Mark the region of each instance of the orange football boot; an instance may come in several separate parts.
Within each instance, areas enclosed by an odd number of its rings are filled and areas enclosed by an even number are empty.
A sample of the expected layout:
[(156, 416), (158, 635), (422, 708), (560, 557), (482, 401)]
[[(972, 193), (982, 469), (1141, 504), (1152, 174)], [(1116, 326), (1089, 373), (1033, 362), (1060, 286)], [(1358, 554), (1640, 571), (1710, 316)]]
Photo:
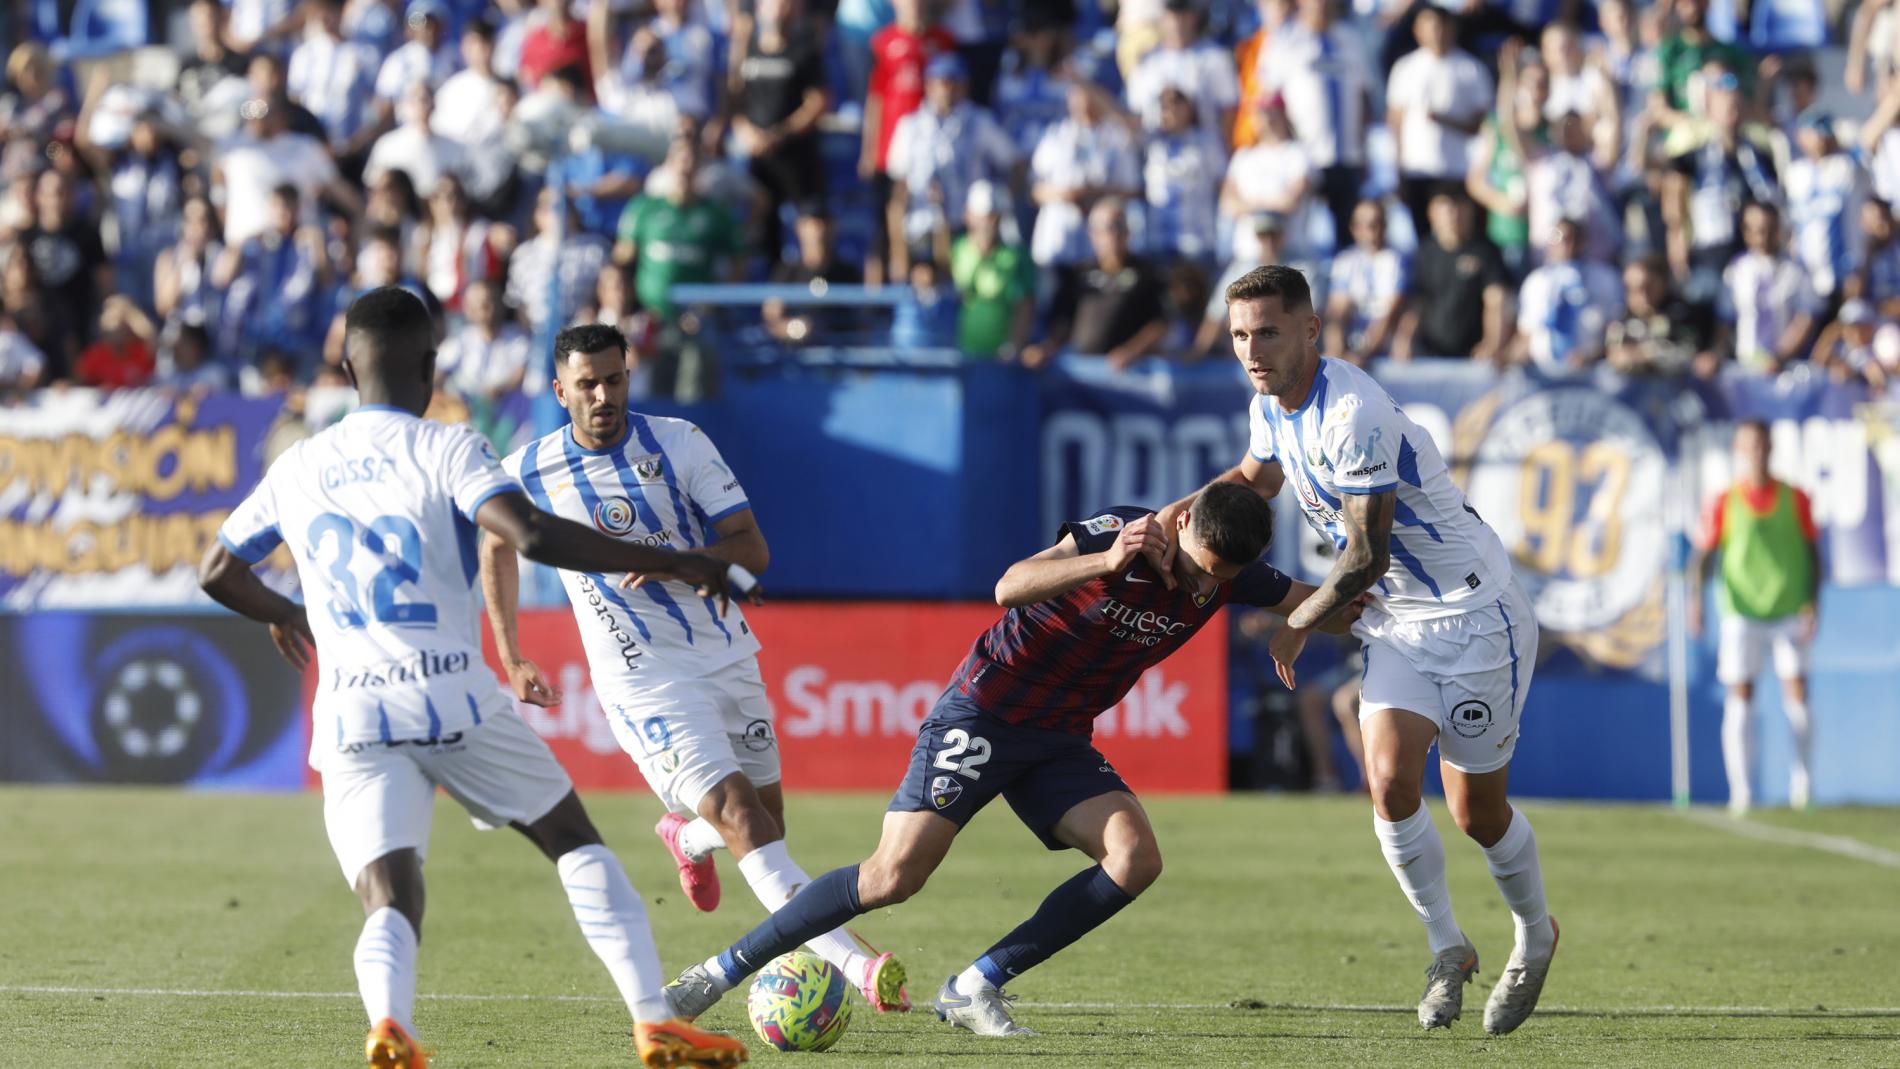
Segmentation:
[(374, 1069), (427, 1069), (430, 1055), (393, 1019), (384, 1018), (370, 1031), (366, 1040), (366, 1062)]
[(732, 1037), (700, 1030), (679, 1019), (660, 1022), (635, 1024), (633, 1034), (642, 1064), (650, 1069), (670, 1069), (678, 1066), (728, 1069), (748, 1061), (748, 1052), (743, 1043)]

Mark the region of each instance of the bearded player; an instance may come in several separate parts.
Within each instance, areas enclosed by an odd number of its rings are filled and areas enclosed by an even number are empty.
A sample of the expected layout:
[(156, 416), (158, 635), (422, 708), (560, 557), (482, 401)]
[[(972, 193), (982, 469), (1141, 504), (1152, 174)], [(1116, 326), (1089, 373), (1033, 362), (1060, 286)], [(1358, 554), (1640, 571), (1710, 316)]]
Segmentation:
[(1009, 611), (976, 642), (921, 729), (904, 778), (888, 810), (878, 848), (865, 861), (821, 875), (773, 916), (721, 954), (689, 969), (668, 990), (677, 1013), (694, 1019), (767, 961), (863, 913), (905, 901), (921, 890), (968, 821), (999, 795), (1050, 850), (1081, 850), (1093, 863), (1049, 894), (1035, 913), (939, 988), (933, 1008), (944, 1021), (988, 1037), (1031, 1034), (1013, 1020), (1002, 987), (1104, 923), (1153, 883), (1162, 868), (1155, 833), (1134, 794), (1090, 740), (1094, 719), (1121, 700), (1143, 673), (1181, 647), (1228, 602), (1266, 607), (1285, 616), (1313, 591), (1257, 560), (1271, 537), (1272, 512), (1263, 500), (1241, 487), (1210, 485), (1172, 520), (1180, 546), (1164, 577), (1157, 564), (1171, 541), (1151, 512), (1117, 507), (1062, 527), (1057, 544), (1009, 568), (996, 587), (996, 600)]
[(1271, 494), (1286, 478), (1308, 520), (1338, 551), (1334, 567), (1316, 593), (1298, 606), (1269, 644), (1283, 683), (1294, 686), (1294, 665), (1310, 630), (1335, 621), (1363, 594), (1372, 599), (1352, 631), (1365, 642), (1360, 714), (1376, 836), (1400, 886), (1425, 924), (1433, 959), (1417, 1016), (1425, 1029), (1447, 1027), (1462, 1014), (1463, 987), (1478, 970), (1479, 955), (1452, 915), (1442, 841), (1423, 802), (1423, 779), (1432, 746), (1438, 747), (1446, 801), (1460, 829), (1479, 844), (1515, 922), (1515, 946), (1484, 1011), (1486, 1032), (1503, 1035), (1517, 1028), (1536, 1007), (1555, 950), (1559, 930), (1547, 910), (1535, 838), (1528, 819), (1507, 800), (1507, 780), (1538, 642), (1533, 606), (1515, 579), (1507, 551), (1452, 481), (1434, 443), (1363, 369), (1319, 354), (1320, 326), (1304, 276), (1288, 266), (1264, 266), (1238, 279), (1226, 292), (1234, 349), (1259, 396), (1249, 405), (1250, 453), (1222, 478)]

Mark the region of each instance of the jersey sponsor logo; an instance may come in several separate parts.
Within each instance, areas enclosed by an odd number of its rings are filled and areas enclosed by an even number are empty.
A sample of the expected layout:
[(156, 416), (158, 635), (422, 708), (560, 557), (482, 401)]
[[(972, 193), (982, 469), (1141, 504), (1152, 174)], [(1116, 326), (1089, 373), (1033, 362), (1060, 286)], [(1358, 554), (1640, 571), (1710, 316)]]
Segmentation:
[(1124, 526), (1124, 520), (1120, 517), (1112, 514), (1096, 517), (1083, 523), (1083, 528), (1088, 534), (1097, 535), (1120, 529)]
[(577, 579), (583, 603), (617, 646), (624, 666), (629, 670), (636, 670), (641, 667), (640, 660), (644, 653), (634, 636), (626, 631), (592, 578), (585, 575), (578, 575)]
[(754, 719), (747, 724), (743, 732), (732, 736), (732, 741), (739, 746), (751, 752), (762, 752), (772, 749), (776, 744), (771, 722), (765, 719)]
[(1178, 621), (1150, 610), (1138, 609), (1114, 598), (1107, 598), (1102, 604), (1102, 620), (1112, 626), (1111, 637), (1123, 639), (1145, 646), (1154, 646), (1192, 626), (1189, 621)]
[(1483, 735), (1493, 723), (1493, 713), (1488, 704), (1480, 700), (1473, 699), (1461, 702), (1454, 706), (1447, 718), (1449, 725), (1456, 734), (1465, 738), (1476, 738)]
[(409, 656), (376, 664), (351, 668), (333, 669), (331, 691), (337, 691), (415, 683), (438, 676), (459, 674), (468, 670), (471, 658), (466, 651), (445, 654), (434, 651), (419, 651)]
[(938, 775), (931, 780), (930, 799), (933, 806), (939, 810), (945, 809), (959, 798), (963, 791), (963, 785), (957, 777), (950, 775)]
[(634, 530), (637, 520), (635, 509), (628, 498), (621, 496), (602, 498), (593, 511), (593, 520), (597, 528), (613, 536), (620, 537), (630, 534)]

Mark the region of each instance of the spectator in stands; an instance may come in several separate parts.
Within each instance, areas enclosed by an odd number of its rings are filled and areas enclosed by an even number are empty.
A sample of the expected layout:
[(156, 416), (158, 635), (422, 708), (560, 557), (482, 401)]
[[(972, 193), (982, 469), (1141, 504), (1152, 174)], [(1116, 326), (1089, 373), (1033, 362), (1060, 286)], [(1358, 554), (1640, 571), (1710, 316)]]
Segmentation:
[(499, 137), (506, 116), (496, 114), (499, 79), (494, 72), (495, 28), (485, 18), (470, 19), (463, 28), (460, 43), (460, 68), (443, 80), (437, 90), (431, 123), (436, 133), (461, 143), (467, 150)]
[(711, 135), (708, 146), (722, 142), (723, 126), (717, 121), (720, 116), (718, 59), (712, 34), (708, 27), (689, 10), (688, 0), (650, 0), (654, 16), (643, 29), (657, 36), (665, 57), (662, 72), (662, 82), (677, 103), (680, 113), (702, 123)]
[(1853, 294), (1871, 302), (1880, 316), (1887, 319), (1900, 319), (1900, 240), (1896, 240), (1896, 228), (1891, 209), (1885, 200), (1870, 197), (1861, 204), (1859, 215), (1859, 230), (1864, 242), (1861, 261), (1854, 276), (1849, 281)]
[(196, 393), (224, 392), (233, 388), (229, 369), (212, 359), (210, 334), (203, 325), (185, 324), (165, 334), (156, 361), (157, 371), (152, 381), (153, 385), (175, 390)]
[(0, 312), (0, 402), (14, 394), (40, 385), (47, 366), (46, 356), (10, 317)]
[(734, 101), (733, 132), (740, 148), (749, 158), (750, 173), (766, 193), (768, 204), (764, 217), (764, 245), (768, 262), (779, 260), (785, 243), (780, 213), (787, 204), (804, 214), (822, 214), (826, 191), (824, 159), (817, 126), (829, 109), (821, 39), (802, 19), (796, 18), (793, 0), (759, 0), (751, 39), (734, 43), (730, 79)]
[(505, 142), (518, 156), (520, 166), (534, 176), (544, 175), (551, 163), (569, 151), (575, 129), (586, 121), (593, 111), (583, 69), (575, 64), (556, 69), (541, 79), (535, 88), (518, 102), (512, 110)]
[(1428, 203), (1435, 194), (1462, 188), (1470, 165), (1470, 147), (1496, 97), (1491, 77), (1475, 58), (1454, 46), (1456, 32), (1452, 16), (1440, 7), (1422, 6), (1413, 25), (1420, 47), (1402, 58), (1392, 69), (1386, 90), (1388, 128), (1394, 137), (1399, 176), (1399, 195), (1415, 224), (1424, 220)]
[(635, 32), (623, 52), (616, 53), (617, 39), (612, 28), (611, 4), (591, 5), (588, 15), (588, 35), (591, 60), (595, 74), (595, 94), (602, 112), (620, 124), (641, 131), (663, 145), (679, 132), (684, 115), (666, 80), (666, 50), (658, 37), (650, 32)]
[[(1218, 194), (1227, 163), (1224, 138), (1215, 130), (1199, 125), (1203, 113), (1181, 89), (1171, 86), (1161, 90), (1161, 124), (1149, 133), (1144, 149), (1145, 247), (1149, 254), (1165, 262), (1177, 259), (1212, 266), (1219, 254)], [(1161, 53), (1157, 50), (1144, 63)]]
[(498, 234), (488, 221), (471, 215), (461, 182), (452, 173), (440, 179), (429, 199), (429, 215), (420, 227), (417, 242), (421, 250), (421, 269), (424, 282), (449, 311), (460, 311), (463, 291), (473, 281), (498, 280), (507, 261), (499, 249)]
[(548, 75), (563, 68), (578, 67), (583, 94), (591, 99), (593, 79), (585, 27), (572, 17), (568, 0), (538, 0), (535, 7), (536, 20), (532, 21), (522, 40), (516, 76), (525, 90), (534, 91)]
[[(1709, 126), (1706, 135), (1672, 157), (1663, 203), (1669, 259), (1673, 272), (1689, 280), (1684, 295), (1698, 303), (1714, 303), (1722, 272), (1742, 249), (1740, 222), (1744, 208), (1752, 203), (1776, 204), (1780, 196), (1775, 166), (1764, 129), (1754, 124), (1744, 125), (1741, 83), (1732, 72), (1724, 72), (1711, 79), (1708, 89)], [(1704, 0), (1680, 0), (1679, 6), (1699, 6)]]
[(603, 323), (617, 327), (628, 341), (627, 367), (631, 397), (637, 400), (649, 399), (654, 393), (655, 367), (654, 356), (661, 338), (661, 325), (651, 313), (641, 307), (634, 291), (632, 275), (628, 268), (611, 262), (602, 267), (596, 280), (593, 300), (578, 313), (573, 325)]
[(173, 128), (162, 122), (155, 107), (143, 107), (131, 117), (130, 129), (119, 123), (106, 124), (108, 136), (103, 142), (94, 136), (99, 105), (110, 84), (102, 68), (96, 71), (75, 129), (74, 148), (83, 155), (94, 180), (89, 191), (103, 197), (116, 239), (115, 274), (124, 292), (142, 304), (150, 304), (153, 266), (158, 252), (177, 237), (188, 171), (166, 133)]
[(1064, 349), (1080, 354), (1106, 356), (1110, 367), (1119, 371), (1153, 352), (1168, 330), (1162, 299), (1163, 283), (1159, 274), (1132, 253), (1125, 202), (1116, 197), (1098, 201), (1089, 214), (1089, 235), (1096, 259), (1083, 270), (1068, 276), (1057, 291), (1044, 340), (1023, 349), (1023, 364), (1036, 368)]
[(17, 243), (5, 255), (4, 267), (0, 271), (0, 312), (44, 357), (40, 378), (41, 385), (68, 380), (77, 350), (72, 333), (63, 330), (54, 320), (30, 253)]
[(1298, 18), (1276, 32), (1265, 57), (1262, 90), (1281, 94), (1295, 132), (1317, 174), (1317, 192), (1332, 216), (1335, 245), (1343, 244), (1366, 176), (1366, 122), (1370, 109), (1369, 60), (1354, 29), (1334, 24), (1330, 0), (1298, 0)]
[(1495, 245), (1479, 236), (1472, 202), (1453, 194), (1437, 194), (1426, 213), (1432, 228), (1412, 260), (1410, 296), (1393, 342), (1393, 357), (1402, 361), (1416, 357), (1472, 357), (1486, 362), (1502, 358), (1509, 333), (1509, 275)]
[(959, 304), (955, 290), (944, 283), (935, 260), (920, 256), (910, 264), (907, 277), (909, 285), (900, 295), (900, 300), (893, 308), (890, 336), (892, 347), (904, 351), (954, 347), (958, 338)]
[(41, 172), (34, 185), (34, 219), (18, 236), (18, 243), (31, 257), (36, 276), (48, 303), (49, 317), (61, 339), (59, 354), (50, 353), (63, 368), (79, 346), (90, 337), (101, 298), (113, 292), (114, 271), (103, 247), (97, 222), (80, 216), (75, 208), (73, 185), (58, 169)]
[(226, 15), (224, 6), (217, 0), (191, 0), (187, 10), (191, 43), (189, 53), (182, 58), (176, 83), (177, 97), (194, 119), (202, 121), (210, 112), (214, 93), (223, 84), (245, 78), (249, 58), (229, 46), (226, 36)]
[(1042, 5), (1028, 5), (1022, 13), (1022, 22), (1011, 47), (1002, 57), (1001, 72), (994, 91), (994, 109), (1023, 158), (1033, 155), (1047, 130), (1070, 114), (1069, 96), (1073, 87), (1083, 82), (1076, 78), (1068, 57), (1071, 46), (1069, 27)]
[[(1286, 229), (1296, 237), (1294, 253), (1310, 230), (1307, 209), (1315, 180), (1304, 150), (1292, 136), (1292, 130), (1283, 101), (1276, 95), (1256, 103), (1250, 125), (1255, 135), (1253, 144), (1236, 152), (1226, 170), (1219, 201), (1220, 212), (1232, 222), (1231, 263), (1242, 273), (1261, 264), (1257, 232), (1249, 223), (1259, 213), (1273, 213), (1286, 220)], [(1227, 273), (1236, 279), (1239, 274), (1232, 270)], [(1217, 285), (1216, 289), (1224, 293), (1225, 285)]]
[(933, 232), (943, 222), (957, 223), (951, 216), (955, 206), (964, 202), (971, 184), (980, 179), (1008, 180), (1018, 163), (1015, 146), (991, 113), (967, 100), (967, 72), (961, 57), (947, 52), (932, 59), (926, 72), (926, 103), (899, 121), (886, 158), (892, 181), (887, 223), (893, 238), (891, 261), (895, 269), (907, 274), (911, 259), (929, 259)]
[(83, 350), (75, 366), (74, 379), (77, 384), (110, 389), (143, 385), (152, 378), (155, 367), (156, 330), (148, 317), (128, 298), (118, 295), (106, 297), (99, 319), (96, 340)]
[[(589, 283), (596, 278), (602, 266), (615, 256), (616, 249), (603, 238), (580, 230), (578, 216), (568, 202), (564, 219), (557, 212), (556, 190), (544, 189), (537, 195), (533, 219), (534, 237), (514, 248), (506, 274), (506, 303), (520, 311), (528, 329), (538, 336), (571, 321), (589, 293)], [(642, 258), (641, 269), (664, 273), (676, 265), (650, 263), (658, 256)], [(561, 304), (556, 307), (551, 287), (558, 273)], [(648, 197), (641, 197), (628, 206), (629, 215)], [(627, 234), (627, 219), (623, 216), (622, 235)]]
[(1862, 236), (1853, 227), (1860, 214), (1860, 203), (1867, 194), (1866, 176), (1857, 159), (1842, 150), (1835, 132), (1833, 117), (1825, 111), (1812, 110), (1800, 117), (1798, 136), (1799, 157), (1790, 162), (1784, 181), (1796, 252), (1829, 319), (1842, 300), (1843, 283), (1861, 257)]
[(1259, 28), (1235, 47), (1235, 58), (1238, 80), (1236, 115), (1230, 144), (1236, 154), (1256, 143), (1260, 136), (1258, 122), (1261, 107), (1274, 95), (1263, 89), (1263, 66), (1275, 32), (1292, 16), (1293, 0), (1254, 0)]
[(398, 111), (410, 88), (421, 83), (432, 91), (439, 90), (457, 70), (457, 49), (447, 42), (446, 25), (447, 10), (441, 0), (409, 0), (405, 18), (407, 41), (383, 59), (374, 84), (375, 93), (380, 106), (391, 112)]
[(1531, 257), (1526, 168), (1529, 157), (1541, 152), (1549, 137), (1544, 111), (1549, 95), (1548, 71), (1540, 63), (1524, 62), (1519, 41), (1507, 41), (1499, 54), (1500, 87), (1498, 109), (1490, 116), (1475, 145), (1466, 179), (1466, 191), (1486, 212), (1485, 234), (1498, 249), (1508, 269), (1517, 278), (1527, 271)]
[(310, 13), (302, 41), (291, 55), (287, 76), (288, 95), (314, 113), (323, 122), (329, 147), (339, 160), (362, 156), (380, 133), (373, 105), (375, 84), (380, 57), (370, 46), (342, 37), (343, 0), (308, 0)]
[(1549, 71), (1550, 93), (1545, 108), (1545, 117), (1554, 123), (1572, 112), (1582, 118), (1588, 140), (1607, 169), (1615, 160), (1622, 136), (1622, 107), (1616, 83), (1606, 69), (1609, 60), (1600, 52), (1594, 57), (1586, 57), (1581, 34), (1573, 23), (1560, 22), (1547, 25), (1541, 34), (1539, 55)]
[[(421, 228), (423, 203), (407, 173), (400, 170), (387, 170), (376, 175), (368, 184), (364, 210), (357, 231), (357, 237), (366, 239), (385, 232), (395, 235), (395, 245), (402, 274), (419, 276), (426, 267)], [(334, 230), (344, 221), (332, 219)]]
[(697, 137), (682, 137), (674, 142), (662, 171), (654, 176), (663, 193), (650, 190), (630, 203), (621, 218), (612, 257), (618, 263), (635, 265), (636, 293), (642, 305), (661, 316), (670, 317), (676, 307), (669, 290), (679, 283), (707, 283), (737, 276), (744, 266), (738, 259), (744, 247), (738, 222), (724, 204), (701, 196), (697, 185), (703, 162)]
[(321, 119), (314, 113), (289, 97), (288, 74), (285, 60), (275, 55), (260, 53), (252, 57), (246, 69), (246, 77), (250, 90), (250, 98), (268, 102), (274, 107), (282, 109), (287, 117), (287, 128), (290, 132), (304, 135), (313, 139), (320, 145), (328, 145), (328, 134)]
[(1038, 207), (1029, 247), (1036, 266), (1065, 268), (1084, 261), (1091, 255), (1086, 234), (1086, 214), (1094, 202), (1104, 196), (1135, 197), (1141, 192), (1140, 158), (1127, 127), (1112, 114), (1113, 105), (1099, 86), (1077, 80), (1069, 85), (1066, 116), (1046, 128), (1030, 159), (1030, 195)]
[(1822, 309), (1805, 268), (1784, 252), (1781, 214), (1773, 204), (1756, 202), (1745, 208), (1741, 227), (1744, 249), (1723, 272), (1719, 305), (1718, 349), (1730, 353), (1739, 364), (1751, 371), (1778, 373), (1790, 362), (1800, 357)]
[(1366, 198), (1356, 207), (1350, 229), (1354, 244), (1335, 255), (1332, 262), (1325, 314), (1325, 353), (1363, 367), (1372, 357), (1386, 353), (1403, 306), (1408, 282), (1409, 265), (1405, 257), (1387, 244), (1386, 208), (1379, 200)]
[(1553, 143), (1533, 150), (1525, 171), (1528, 225), (1532, 234), (1549, 234), (1561, 218), (1579, 221), (1585, 236), (1584, 257), (1606, 264), (1616, 261), (1623, 230), (1600, 159), (1594, 157), (1588, 120), (1576, 111), (1567, 111), (1553, 121)]
[(252, 100), (245, 104), (246, 129), (218, 146), (213, 155), (212, 186), (222, 188), (226, 246), (235, 247), (267, 228), (272, 190), (288, 182), (299, 190), (299, 201), (308, 210), (307, 222), (315, 222), (318, 195), (326, 196), (341, 206), (351, 216), (361, 211), (361, 198), (354, 188), (343, 182), (328, 152), (315, 139), (288, 131), (288, 111), (279, 102)]
[(1609, 326), (1606, 333), (1606, 357), (1611, 366), (1626, 374), (1679, 374), (1693, 369), (1702, 374), (1714, 373), (1714, 354), (1709, 351), (1712, 341), (1712, 322), (1706, 310), (1695, 307), (1671, 292), (1667, 262), (1659, 253), (1633, 261), (1623, 268), (1625, 313)]
[(890, 166), (890, 151), (899, 123), (921, 106), (925, 93), (925, 67), (936, 56), (954, 53), (955, 41), (948, 32), (926, 20), (926, 0), (892, 0), (896, 20), (871, 37), (873, 63), (866, 95), (858, 170), (860, 177), (870, 183), (873, 203), (874, 235), (865, 270), (867, 283), (882, 283), (891, 246), (903, 242), (902, 229), (890, 230), (887, 206), (894, 203), (893, 187), (897, 172)]
[(23, 43), (14, 48), (7, 61), (7, 79), (12, 89), (0, 97), (0, 138), (4, 138), (4, 150), (0, 150), (0, 173), (15, 177), (44, 160), (46, 146), (54, 137), (56, 127), (73, 115), (73, 101), (57, 81), (57, 67), (47, 49), (39, 43)]
[(1516, 339), (1513, 343), (1513, 360), (1520, 363), (1529, 360), (1550, 373), (1584, 368), (1603, 356), (1607, 325), (1623, 313), (1621, 283), (1612, 267), (1582, 257), (1584, 241), (1581, 224), (1568, 219), (1557, 222), (1546, 246), (1544, 262), (1526, 277), (1519, 295)]
[[(1227, 351), (1231, 344), (1225, 291), (1230, 284), (1256, 266), (1287, 262), (1288, 230), (1289, 218), (1281, 213), (1272, 211), (1255, 211), (1235, 219), (1233, 236), (1234, 256), (1227, 269), (1213, 286), (1188, 355), (1194, 358)], [(1312, 272), (1301, 268), (1308, 277), (1309, 287), (1313, 286)]]
[(1746, 47), (1717, 40), (1706, 25), (1710, 0), (1673, 0), (1672, 6), (1677, 22), (1677, 30), (1662, 40), (1657, 50), (1658, 80), (1652, 99), (1670, 125), (1693, 119), (1689, 83), (1711, 60), (1716, 61), (1738, 79), (1733, 91), (1749, 95), (1753, 94), (1755, 65)]
[(182, 208), (178, 240), (158, 255), (154, 267), (153, 288), (155, 309), (167, 333), (178, 325), (193, 324), (211, 329), (217, 324), (223, 293), (211, 280), (224, 246), (217, 238), (215, 209), (207, 198), (200, 196), (187, 201)]
[(1873, 307), (1863, 300), (1849, 300), (1841, 307), (1838, 317), (1821, 330), (1811, 358), (1814, 367), (1836, 382), (1864, 382), (1878, 390), (1885, 390), (1887, 373), (1875, 351), (1875, 339), (1878, 326), (1878, 317)]
[[(854, 285), (861, 282), (860, 268), (837, 257), (833, 239), (833, 227), (828, 216), (810, 207), (798, 216), (795, 223), (796, 253), (793, 258), (775, 263), (768, 279), (775, 284), (808, 285), (815, 296), (823, 294), (830, 285)], [(764, 323), (770, 333), (782, 341), (797, 342), (818, 339), (832, 342), (840, 332), (850, 329), (857, 318), (852, 311), (823, 305), (799, 308), (794, 315), (783, 301), (771, 300), (762, 305)]]
[(243, 53), (266, 52), (281, 55), (290, 48), (289, 40), (305, 22), (305, 11), (293, 0), (231, 0), (227, 37), (232, 48)]
[[(511, 320), (497, 283), (483, 280), (472, 283), (465, 289), (463, 325), (444, 341), (437, 356), (436, 371), (438, 379), (464, 400), (492, 402), (524, 386), (533, 352), (532, 338), (521, 326)], [(541, 388), (538, 379), (532, 387)]]
[(1874, 75), (1873, 88), (1875, 97), (1885, 97), (1894, 71), (1894, 41), (1895, 35), (1894, 6), (1890, 0), (1868, 0), (1857, 5), (1847, 39), (1848, 47), (1844, 71), (1844, 86), (1850, 94), (1859, 95), (1868, 89), (1868, 70), (1871, 65)]
[(1201, 37), (1202, 14), (1195, 0), (1165, 0), (1160, 43), (1142, 58), (1127, 83), (1127, 101), (1146, 129), (1153, 131), (1163, 127), (1164, 91), (1173, 88), (1192, 102), (1197, 111), (1193, 125), (1224, 142), (1233, 125), (1239, 85), (1232, 52)]
[(948, 258), (950, 274), (960, 301), (956, 345), (967, 357), (1012, 360), (1022, 353), (1033, 321), (1036, 281), (1033, 260), (1020, 243), (1005, 240), (1005, 229), (1013, 229), (1013, 222), (1007, 220), (1007, 198), (996, 184), (984, 180), (972, 185), (964, 210), (965, 232), (951, 243)]
[(392, 170), (406, 174), (417, 195), (430, 196), (439, 182), (445, 175), (461, 176), (465, 168), (465, 150), (461, 143), (436, 132), (431, 125), (434, 108), (434, 92), (425, 81), (415, 81), (403, 91), (397, 127), (378, 138), (370, 152), (364, 170), (365, 181), (373, 181)]
[(226, 293), (219, 350), (248, 363), (272, 346), (293, 353), (306, 353), (323, 342), (333, 277), (322, 232), (314, 226), (300, 225), (301, 197), (296, 186), (288, 183), (278, 186), (270, 195), (266, 227), (240, 243), (227, 245), (214, 271), (213, 284)]
[(387, 56), (400, 48), (405, 32), (405, 20), (402, 0), (346, 0), (342, 26), (345, 38), (368, 47), (379, 56)]

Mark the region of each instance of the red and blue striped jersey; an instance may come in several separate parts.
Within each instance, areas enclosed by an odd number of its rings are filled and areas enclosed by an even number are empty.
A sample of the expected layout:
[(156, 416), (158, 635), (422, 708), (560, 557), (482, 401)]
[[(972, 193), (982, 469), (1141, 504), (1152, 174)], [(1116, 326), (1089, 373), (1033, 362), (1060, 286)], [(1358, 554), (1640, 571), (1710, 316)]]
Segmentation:
[[(1119, 702), (1146, 670), (1179, 649), (1228, 602), (1268, 607), (1284, 601), (1292, 580), (1264, 562), (1256, 562), (1200, 599), (1184, 589), (1169, 589), (1148, 560), (1139, 557), (1128, 571), (1091, 580), (1050, 600), (1011, 609), (976, 641), (949, 685), (981, 709), (1009, 722), (1089, 736), (1095, 718)], [(1117, 505), (1085, 520), (1065, 523), (1058, 534), (1072, 536), (1083, 554), (1100, 552), (1111, 546), (1125, 524), (1152, 511)]]

